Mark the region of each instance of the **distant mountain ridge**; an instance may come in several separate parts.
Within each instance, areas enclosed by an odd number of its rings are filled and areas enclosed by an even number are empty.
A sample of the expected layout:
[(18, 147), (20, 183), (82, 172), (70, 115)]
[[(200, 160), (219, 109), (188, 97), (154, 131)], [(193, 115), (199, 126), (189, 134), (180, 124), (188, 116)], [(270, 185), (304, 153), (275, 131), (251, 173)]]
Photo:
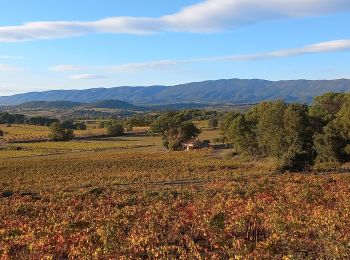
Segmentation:
[(206, 104), (192, 103), (181, 103), (161, 105), (153, 105), (137, 106), (125, 101), (119, 100), (104, 100), (91, 103), (83, 103), (68, 101), (32, 101), (23, 103), (18, 105), (10, 106), (4, 106), (4, 108), (10, 108), (20, 110), (24, 109), (35, 110), (51, 110), (67, 110), (74, 109), (78, 110), (91, 109), (115, 109), (119, 110), (140, 111), (153, 111), (151, 110), (160, 111), (178, 110), (185, 109), (198, 108), (202, 108), (207, 106)]
[(85, 108), (97, 108), (116, 109), (135, 110), (144, 110), (144, 107), (134, 105), (130, 103), (125, 101), (119, 100), (113, 99), (115, 100), (103, 100), (87, 104), (84, 105)]
[(91, 103), (103, 100), (122, 100), (139, 106), (155, 104), (160, 105), (183, 103), (221, 104), (225, 103), (230, 104), (255, 103), (267, 100), (281, 99), (292, 102), (311, 102), (312, 98), (327, 92), (350, 92), (350, 79), (326, 80), (295, 80), (273, 81), (254, 79), (224, 79), (190, 83), (171, 86), (127, 87), (101, 88), (97, 88), (82, 90), (56, 90), (40, 92), (32, 92), (10, 96), (0, 97), (0, 105), (16, 105), (27, 102), (36, 101), (67, 101), (83, 103)]
[(31, 102), (26, 102), (18, 105), (15, 107), (22, 109), (66, 109), (70, 109), (79, 106), (83, 105), (83, 104), (79, 102), (65, 101), (29, 101)]

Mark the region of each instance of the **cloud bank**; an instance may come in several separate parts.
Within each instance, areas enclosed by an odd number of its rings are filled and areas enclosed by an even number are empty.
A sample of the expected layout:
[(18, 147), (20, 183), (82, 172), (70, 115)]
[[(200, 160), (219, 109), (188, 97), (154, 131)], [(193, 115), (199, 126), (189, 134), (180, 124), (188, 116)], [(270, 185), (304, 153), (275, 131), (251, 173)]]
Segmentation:
[[(168, 60), (154, 61), (135, 63), (129, 63), (110, 66), (95, 67), (93, 66), (69, 65), (56, 65), (49, 68), (49, 70), (60, 72), (70, 72), (80, 70), (89, 70), (100, 71), (104, 73), (125, 73), (143, 70), (163, 70), (173, 68), (179, 65), (203, 62), (229, 62), (252, 61), (281, 58), (311, 54), (333, 52), (350, 51), (350, 39), (337, 40), (324, 42), (308, 45), (301, 47), (253, 54), (237, 55), (206, 57), (189, 59), (175, 60)], [(81, 74), (77, 75), (70, 76), (71, 79), (94, 79), (103, 78), (106, 76), (91, 74)]]
[(346, 51), (350, 50), (350, 39), (341, 39), (343, 40), (338, 40), (323, 42), (315, 44), (304, 46), (305, 47), (287, 49), (269, 52), (259, 53), (255, 54), (239, 55), (228, 56), (216, 57), (203, 58), (202, 60), (213, 61), (249, 61), (269, 59), (297, 56), (308, 54), (333, 52)]
[(73, 75), (69, 77), (70, 79), (77, 80), (90, 80), (106, 78), (108, 77), (104, 75), (94, 74), (76, 74), (78, 75)]
[(15, 26), (4, 26), (0, 27), (0, 42), (17, 42), (35, 40), (64, 38), (95, 33), (141, 34), (146, 34), (164, 32), (184, 32), (207, 33), (233, 29), (248, 24), (278, 19), (314, 16), (350, 11), (350, 0), (235, 0), (207, 0), (188, 7), (176, 13), (155, 18), (149, 17), (112, 17), (90, 22), (74, 21), (43, 21), (27, 23)]
[(130, 63), (112, 66), (107, 66), (104, 68), (106, 71), (119, 73), (136, 71), (141, 70), (146, 70), (150, 69), (155, 70), (159, 70), (168, 69), (177, 65), (178, 65), (179, 61), (175, 60), (164, 60), (160, 61), (143, 62), (137, 63)]

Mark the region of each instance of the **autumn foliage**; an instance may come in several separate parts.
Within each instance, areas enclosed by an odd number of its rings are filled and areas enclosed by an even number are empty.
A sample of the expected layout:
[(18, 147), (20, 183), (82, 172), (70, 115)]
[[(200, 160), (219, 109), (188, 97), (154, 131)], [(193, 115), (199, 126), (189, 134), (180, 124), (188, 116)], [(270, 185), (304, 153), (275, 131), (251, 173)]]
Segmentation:
[(62, 259), (66, 258), (133, 259), (147, 258), (154, 259), (202, 259), (252, 258), (261, 259), (276, 258), (283, 259), (348, 257), (350, 237), (350, 179), (348, 175), (330, 174), (326, 176), (297, 174), (287, 175), (273, 175), (267, 165), (255, 165), (251, 163), (213, 157), (210, 151), (191, 153), (177, 152), (104, 151), (91, 153), (72, 154), (2, 160), (0, 166), (0, 183), (2, 192), (0, 200), (0, 254), (2, 258), (23, 259)]

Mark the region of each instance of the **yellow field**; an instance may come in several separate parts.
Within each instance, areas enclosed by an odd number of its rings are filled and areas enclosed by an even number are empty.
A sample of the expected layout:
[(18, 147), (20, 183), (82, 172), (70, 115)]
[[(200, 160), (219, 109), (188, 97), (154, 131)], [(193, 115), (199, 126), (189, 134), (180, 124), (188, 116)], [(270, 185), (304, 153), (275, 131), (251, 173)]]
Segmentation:
[[(126, 136), (114, 138), (109, 138), (86, 140), (76, 140), (68, 142), (46, 142), (22, 143), (19, 141), (42, 140), (46, 140), (50, 130), (46, 127), (26, 125), (13, 125), (10, 127), (1, 126), (1, 129), (5, 129), (6, 134), (5, 141), (10, 142), (17, 142), (14, 144), (8, 144), (5, 149), (0, 150), (0, 158), (4, 158), (23, 157), (43, 155), (71, 152), (108, 150), (119, 149), (163, 150), (161, 143), (161, 138), (158, 136)], [(90, 126), (87, 130), (81, 131), (74, 131), (75, 135), (79, 137), (101, 136), (106, 134), (106, 129), (95, 129)], [(202, 140), (211, 140), (219, 135), (219, 130), (203, 130), (199, 137)], [(147, 127), (138, 127), (133, 129), (136, 132), (143, 132), (150, 129)]]
[[(49, 128), (44, 126), (24, 125), (14, 125), (8, 126), (4, 125), (0, 125), (0, 129), (5, 132), (5, 141), (10, 142), (26, 141), (35, 140), (43, 140), (47, 139), (50, 132)], [(75, 130), (74, 133), (76, 137), (80, 137), (97, 136), (106, 134), (106, 130), (102, 129), (94, 128), (88, 125), (88, 130)]]
[(4, 150), (0, 150), (0, 158), (26, 157), (31, 156), (45, 155), (61, 153), (65, 153), (89, 151), (118, 150), (122, 149), (153, 150), (162, 150), (161, 143), (161, 138), (157, 136), (142, 136), (138, 137), (132, 136), (123, 136), (125, 137), (120, 137), (86, 140), (81, 140), (66, 142), (51, 142), (29, 143), (19, 143), (7, 145)]
[(0, 125), (0, 129), (4, 131), (5, 133), (5, 141), (10, 141), (8, 142), (14, 141), (21, 140), (23, 141), (35, 139), (46, 139), (49, 133), (49, 128), (47, 127), (42, 126), (22, 125), (12, 125), (8, 127), (5, 125)]

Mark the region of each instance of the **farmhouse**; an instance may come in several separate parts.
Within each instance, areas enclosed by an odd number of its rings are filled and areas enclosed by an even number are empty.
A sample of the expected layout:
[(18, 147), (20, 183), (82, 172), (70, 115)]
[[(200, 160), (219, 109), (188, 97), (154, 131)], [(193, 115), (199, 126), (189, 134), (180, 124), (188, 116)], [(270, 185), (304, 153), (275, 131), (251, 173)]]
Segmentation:
[(182, 143), (182, 146), (183, 150), (190, 151), (196, 149), (208, 148), (209, 146), (209, 140), (200, 141), (197, 137), (197, 139), (192, 139), (184, 143)]

